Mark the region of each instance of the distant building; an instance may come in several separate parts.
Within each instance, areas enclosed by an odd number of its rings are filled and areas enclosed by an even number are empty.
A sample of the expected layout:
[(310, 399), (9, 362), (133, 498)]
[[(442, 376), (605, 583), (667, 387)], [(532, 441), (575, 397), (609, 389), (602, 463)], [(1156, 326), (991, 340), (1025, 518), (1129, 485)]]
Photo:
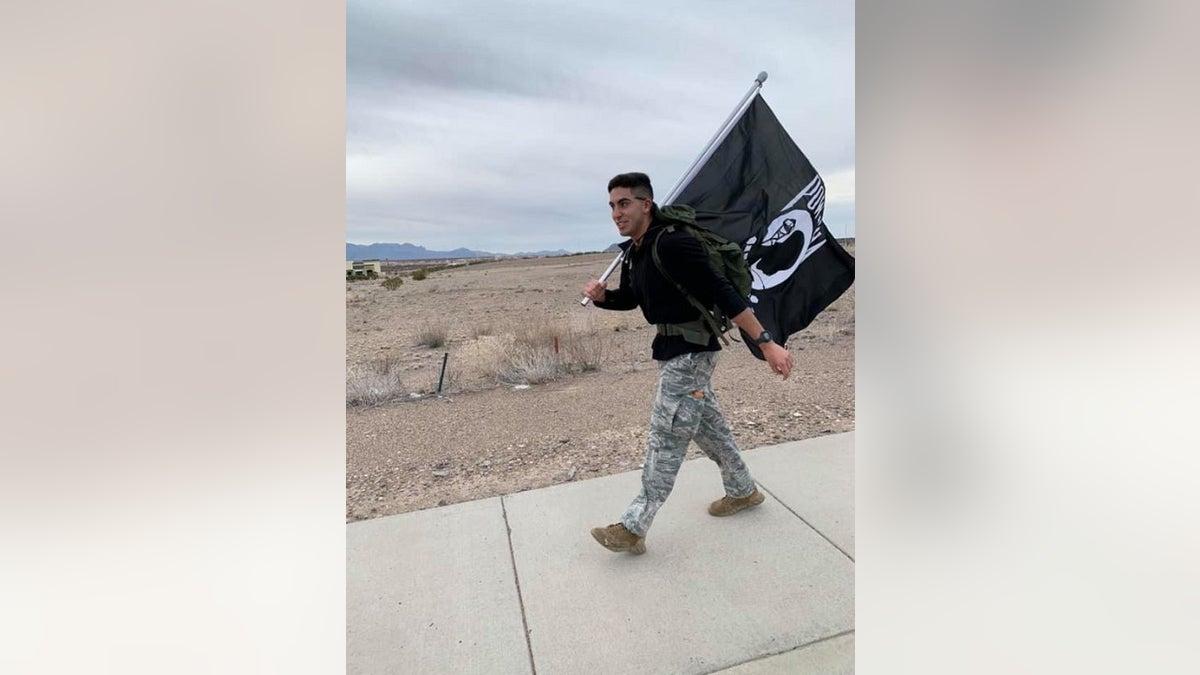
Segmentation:
[(367, 277), (371, 271), (377, 276), (382, 276), (382, 270), (381, 261), (377, 260), (353, 261), (346, 260), (346, 270), (347, 276)]

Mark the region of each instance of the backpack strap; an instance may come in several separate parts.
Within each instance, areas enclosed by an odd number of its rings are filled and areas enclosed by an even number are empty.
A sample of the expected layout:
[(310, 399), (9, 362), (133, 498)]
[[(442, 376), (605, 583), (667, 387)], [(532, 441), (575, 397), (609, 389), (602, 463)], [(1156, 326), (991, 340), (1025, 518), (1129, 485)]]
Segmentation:
[(659, 240), (664, 233), (677, 230), (676, 225), (670, 225), (659, 230), (654, 239), (651, 249), (652, 258), (660, 273), (677, 288), (677, 289), (700, 314), (700, 319), (680, 324), (658, 324), (658, 333), (665, 335), (681, 335), (689, 342), (706, 346), (709, 342), (705, 335), (697, 331), (697, 323), (701, 328), (705, 327), (725, 345), (731, 344), (728, 339), (721, 330), (708, 308), (704, 307), (700, 302), (667, 272), (661, 261), (658, 251)]
[(688, 342), (706, 347), (709, 343), (710, 334), (708, 326), (703, 319), (697, 319), (690, 322), (678, 324), (656, 324), (657, 334), (667, 336), (681, 336)]

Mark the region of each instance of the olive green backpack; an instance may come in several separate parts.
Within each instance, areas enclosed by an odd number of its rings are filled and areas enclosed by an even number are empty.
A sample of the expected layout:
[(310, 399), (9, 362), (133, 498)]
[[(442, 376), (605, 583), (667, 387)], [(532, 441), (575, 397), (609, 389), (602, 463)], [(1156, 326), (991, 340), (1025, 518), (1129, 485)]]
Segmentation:
[(656, 234), (651, 250), (653, 261), (658, 269), (700, 313), (700, 319), (682, 324), (658, 324), (658, 333), (666, 335), (681, 335), (689, 342), (702, 345), (709, 344), (709, 335), (716, 335), (725, 345), (730, 343), (724, 334), (733, 328), (733, 322), (716, 306), (706, 307), (669, 274), (663, 266), (658, 253), (658, 240), (664, 232), (679, 230), (687, 232), (700, 241), (717, 273), (725, 277), (744, 299), (750, 295), (752, 279), (741, 246), (697, 224), (694, 208), (681, 205), (668, 205), (657, 209), (656, 218), (668, 224)]

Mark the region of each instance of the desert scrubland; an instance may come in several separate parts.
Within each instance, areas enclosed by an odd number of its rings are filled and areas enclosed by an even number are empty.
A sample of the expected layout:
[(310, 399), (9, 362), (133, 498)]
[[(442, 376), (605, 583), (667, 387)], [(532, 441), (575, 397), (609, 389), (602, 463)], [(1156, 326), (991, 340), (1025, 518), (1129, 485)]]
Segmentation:
[[(483, 498), (637, 469), (645, 453), (646, 430), (658, 371), (648, 348), (654, 332), (638, 311), (617, 312), (579, 306), (581, 285), (601, 273), (614, 255), (602, 253), (539, 259), (512, 259), (434, 269), (421, 280), (412, 279), (413, 264), (385, 270), (385, 279), (346, 282), (347, 350), (347, 520), (358, 520)], [(854, 429), (854, 290), (853, 286), (805, 330), (788, 340), (796, 366), (790, 379), (782, 381), (737, 341), (724, 349), (713, 380), (717, 398), (743, 449)], [(720, 478), (714, 469), (714, 499), (721, 494)], [(689, 457), (701, 455), (693, 444)]]

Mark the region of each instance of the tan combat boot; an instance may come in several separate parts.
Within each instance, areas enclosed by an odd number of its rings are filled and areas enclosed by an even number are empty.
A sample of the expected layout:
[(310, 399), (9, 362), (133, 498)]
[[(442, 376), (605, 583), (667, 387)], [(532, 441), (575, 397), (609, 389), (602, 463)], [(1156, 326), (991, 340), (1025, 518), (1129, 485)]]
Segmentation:
[(621, 522), (604, 527), (598, 527), (591, 530), (592, 536), (603, 546), (609, 550), (616, 552), (630, 552), (636, 554), (641, 554), (645, 552), (645, 538), (632, 534)]
[(741, 498), (733, 498), (726, 496), (718, 500), (711, 503), (708, 509), (709, 514), (716, 516), (726, 516), (731, 515), (745, 509), (760, 505), (765, 499), (763, 493), (756, 488), (754, 492), (748, 496)]

